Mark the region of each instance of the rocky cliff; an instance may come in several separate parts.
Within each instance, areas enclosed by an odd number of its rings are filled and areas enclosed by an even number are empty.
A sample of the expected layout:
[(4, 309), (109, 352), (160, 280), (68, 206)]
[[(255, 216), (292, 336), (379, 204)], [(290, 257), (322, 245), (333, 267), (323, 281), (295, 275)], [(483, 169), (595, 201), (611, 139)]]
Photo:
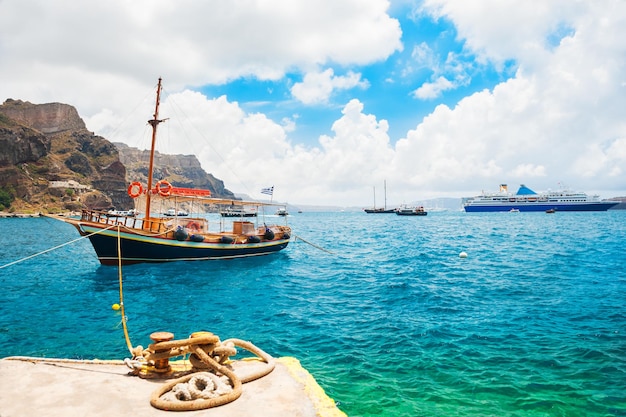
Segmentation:
[(27, 212), (35, 211), (54, 212), (80, 209), (85, 206), (104, 210), (115, 206), (132, 208), (133, 203), (126, 193), (126, 168), (120, 163), (117, 149), (107, 140), (88, 131), (74, 107), (62, 103), (37, 104), (9, 99), (0, 106), (0, 183), (0, 190), (11, 198), (11, 210)]
[[(156, 151), (154, 158), (154, 182), (164, 178), (174, 186), (210, 190), (213, 197), (235, 199), (235, 195), (225, 188), (223, 181), (216, 178), (211, 174), (204, 171), (195, 155), (175, 155), (163, 154)], [(138, 181), (145, 185), (147, 182), (149, 162), (149, 151), (135, 148), (122, 143), (113, 143), (118, 149), (121, 162), (126, 166), (128, 180)]]
[[(116, 146), (104, 138), (90, 133), (74, 107), (60, 103), (34, 104), (18, 100), (8, 99), (0, 107), (0, 209), (18, 212), (45, 212), (74, 211), (85, 207), (106, 210), (113, 208), (126, 210), (134, 207), (134, 203), (127, 193), (129, 181), (147, 182), (147, 151), (143, 151), (120, 144)], [(234, 194), (225, 189), (223, 182), (204, 172), (194, 155), (168, 155), (158, 154), (156, 166), (160, 167), (155, 173), (156, 179), (166, 179), (175, 186), (209, 189), (215, 197), (234, 198)]]

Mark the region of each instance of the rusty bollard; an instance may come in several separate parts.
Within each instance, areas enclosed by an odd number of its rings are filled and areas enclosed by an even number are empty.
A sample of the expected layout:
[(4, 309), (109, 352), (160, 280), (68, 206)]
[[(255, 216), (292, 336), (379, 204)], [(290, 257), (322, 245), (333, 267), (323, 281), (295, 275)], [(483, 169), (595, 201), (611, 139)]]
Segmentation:
[[(160, 342), (165, 342), (173, 340), (174, 334), (170, 332), (155, 332), (150, 335), (150, 339), (156, 344)], [(161, 373), (166, 373), (171, 371), (171, 367), (169, 364), (169, 357), (164, 358), (155, 360), (154, 371)], [(155, 354), (160, 353), (167, 352), (171, 349), (155, 350)]]

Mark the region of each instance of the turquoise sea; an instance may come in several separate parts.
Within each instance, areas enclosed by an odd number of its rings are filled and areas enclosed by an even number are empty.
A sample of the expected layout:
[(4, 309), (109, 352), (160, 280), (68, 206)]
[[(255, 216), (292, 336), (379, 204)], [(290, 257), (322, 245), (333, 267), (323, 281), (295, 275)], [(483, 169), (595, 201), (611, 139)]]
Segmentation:
[[(626, 416), (626, 210), (594, 213), (492, 213), (434, 212), (425, 217), (356, 213), (305, 213), (288, 216), (296, 238), (282, 253), (251, 259), (127, 266), (123, 268), (125, 305), (132, 345), (149, 345), (152, 331), (172, 331), (178, 339), (200, 330), (212, 331), (223, 339), (235, 337), (249, 340), (274, 356), (296, 356), (348, 416)], [(119, 301), (118, 268), (100, 266), (88, 241), (83, 239), (0, 270), (0, 357), (15, 355), (79, 358), (122, 359), (128, 356), (119, 314), (110, 307)], [(0, 266), (79, 238), (72, 226), (46, 218), (0, 220)]]

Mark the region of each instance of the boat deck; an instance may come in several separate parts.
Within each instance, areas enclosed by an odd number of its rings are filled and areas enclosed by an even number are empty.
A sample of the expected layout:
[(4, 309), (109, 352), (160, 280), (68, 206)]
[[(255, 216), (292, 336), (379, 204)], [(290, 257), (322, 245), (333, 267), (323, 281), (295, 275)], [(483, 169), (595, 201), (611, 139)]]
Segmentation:
[[(130, 370), (122, 361), (92, 361), (15, 357), (0, 359), (0, 416), (23, 417), (36, 415), (57, 416), (81, 415), (93, 417), (130, 416), (138, 417), (180, 415), (180, 412), (165, 411), (154, 408), (150, 405), (150, 395), (167, 380), (161, 379), (145, 379), (129, 374)], [(213, 416), (228, 417), (232, 416), (299, 417), (346, 417), (345, 413), (341, 412), (308, 372), (302, 367), (297, 359), (289, 357), (276, 358), (276, 367), (268, 376), (243, 384), (242, 396), (228, 404), (203, 410), (183, 412), (185, 416)], [(240, 367), (255, 366), (239, 360), (234, 366), (237, 374)]]

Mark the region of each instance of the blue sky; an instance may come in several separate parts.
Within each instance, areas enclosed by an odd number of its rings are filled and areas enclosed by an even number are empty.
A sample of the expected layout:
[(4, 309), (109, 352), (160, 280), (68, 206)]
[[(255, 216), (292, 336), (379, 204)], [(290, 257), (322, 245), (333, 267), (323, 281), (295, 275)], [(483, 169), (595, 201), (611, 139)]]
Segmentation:
[[(413, 12), (411, 5), (401, 4), (390, 11), (392, 17), (398, 20), (402, 29), (402, 49), (394, 51), (389, 57), (363, 65), (341, 65), (329, 63), (326, 67), (332, 69), (334, 76), (345, 77), (350, 73), (360, 74), (359, 79), (365, 86), (333, 91), (327, 101), (306, 105), (292, 97), (291, 88), (297, 83), (302, 83), (305, 74), (299, 72), (287, 73), (280, 80), (263, 80), (253, 77), (240, 78), (224, 84), (197, 87), (198, 90), (210, 97), (226, 95), (230, 101), (235, 101), (248, 112), (262, 112), (278, 123), (285, 119), (293, 119), (297, 114), (297, 128), (289, 137), (296, 142), (315, 145), (319, 136), (331, 134), (330, 128), (345, 104), (354, 97), (364, 104), (366, 111), (390, 122), (389, 133), (392, 143), (401, 138), (439, 104), (445, 104), (452, 107), (463, 97), (480, 90), (493, 88), (496, 84), (513, 75), (516, 65), (513, 61), (507, 62), (498, 70), (489, 62), (480, 65), (472, 53), (464, 50), (464, 40), (458, 39), (455, 26), (444, 17), (440, 18)], [(414, 91), (424, 84), (432, 82), (443, 76), (453, 83), (454, 87), (443, 90), (431, 97), (417, 97)], [(451, 54), (455, 55), (454, 64), (446, 62)], [(462, 82), (454, 79), (461, 76)], [(459, 74), (459, 66), (464, 73)]]
[(387, 182), (389, 204), (394, 205), (442, 197), (463, 197), (496, 190), (501, 182), (515, 190), (521, 182), (538, 191), (566, 186), (607, 197), (626, 195), (626, 129), (622, 110), (626, 105), (626, 3), (618, 0), (581, 1), (475, 0), (466, 3), (456, 0), (241, 0), (237, 2), (150, 0), (89, 3), (78, 0), (5, 0), (0, 3), (0, 97), (40, 103), (61, 102), (75, 106), (89, 129), (106, 138), (141, 148), (150, 146), (145, 122), (152, 113), (156, 79), (163, 76), (164, 90), (161, 113), (169, 122), (160, 127), (158, 149), (162, 153), (195, 154), (206, 171), (223, 180), (228, 189), (262, 199), (260, 189), (274, 184), (276, 200), (299, 204), (365, 207), (372, 204), (372, 188)]

